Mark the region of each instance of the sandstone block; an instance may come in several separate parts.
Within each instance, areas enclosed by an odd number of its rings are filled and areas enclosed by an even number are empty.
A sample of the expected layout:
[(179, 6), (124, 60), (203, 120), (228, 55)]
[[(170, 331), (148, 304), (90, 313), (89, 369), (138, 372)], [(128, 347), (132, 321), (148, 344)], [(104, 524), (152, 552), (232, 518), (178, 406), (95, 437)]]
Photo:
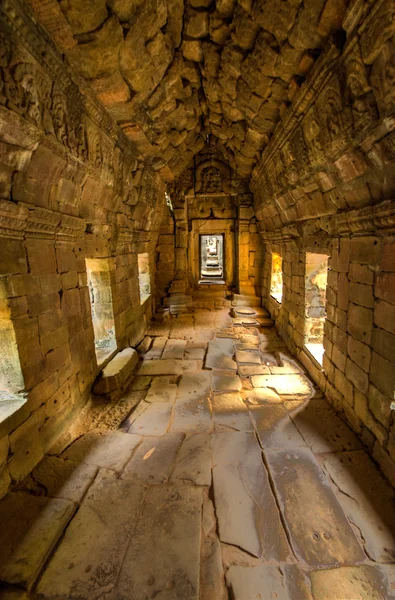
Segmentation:
[(370, 344), (372, 336), (373, 324), (373, 310), (353, 304), (350, 304), (348, 315), (348, 321), (347, 330), (353, 337), (366, 344)]
[(347, 359), (346, 369), (345, 373), (348, 380), (351, 381), (356, 388), (363, 393), (366, 394), (368, 389), (369, 381), (367, 373), (360, 369), (351, 359)]
[(395, 334), (395, 306), (386, 302), (382, 300), (375, 303), (374, 312), (374, 323), (379, 327), (390, 333)]
[(355, 262), (360, 264), (373, 265), (380, 261), (381, 243), (380, 239), (372, 236), (367, 236), (365, 237), (360, 237), (352, 238), (350, 244), (350, 258), (351, 262)]
[(108, 364), (103, 370), (94, 386), (94, 392), (99, 395), (103, 395), (121, 388), (123, 388), (132, 375), (135, 368), (138, 362), (138, 353), (132, 348), (126, 348), (126, 349), (118, 353)]

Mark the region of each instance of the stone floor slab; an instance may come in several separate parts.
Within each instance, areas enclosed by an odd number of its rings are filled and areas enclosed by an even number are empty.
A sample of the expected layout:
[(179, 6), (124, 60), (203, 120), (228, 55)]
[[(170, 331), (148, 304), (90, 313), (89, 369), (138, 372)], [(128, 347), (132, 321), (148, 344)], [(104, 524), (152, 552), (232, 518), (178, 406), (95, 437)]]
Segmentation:
[(133, 598), (133, 600), (147, 600), (147, 598), (160, 598), (164, 600), (180, 599), (199, 600), (200, 554), (201, 519), (203, 497), (201, 488), (185, 486), (160, 486), (149, 489), (147, 495), (142, 514), (135, 530), (124, 560), (117, 586), (116, 598)]
[(133, 534), (143, 502), (146, 488), (133, 482), (121, 479), (106, 473), (101, 473), (85, 498), (80, 509), (68, 528), (63, 539), (46, 569), (37, 587), (38, 596), (53, 600), (63, 598), (70, 600), (90, 600), (94, 598), (107, 598), (114, 588), (128, 543)]
[(203, 540), (202, 544), (201, 561), (200, 591), (199, 600), (228, 600), (228, 594), (225, 585), (220, 545), (217, 538), (208, 538)]
[(215, 395), (212, 400), (212, 406), (215, 431), (225, 431), (229, 430), (238, 431), (253, 431), (253, 426), (247, 409), (239, 393), (231, 393), (227, 394), (223, 394)]
[(298, 558), (304, 560), (309, 566), (321, 568), (353, 563), (364, 560), (365, 556), (349, 524), (322, 471), (310, 450), (305, 447), (288, 451), (264, 452), (273, 481), (275, 490), (294, 550)]
[(293, 421), (308, 445), (314, 453), (320, 453), (353, 450), (359, 450), (363, 447), (355, 435), (344, 421), (338, 417), (330, 406), (326, 401), (313, 399), (294, 410), (290, 410), (290, 414)]
[(335, 494), (348, 518), (358, 529), (362, 536), (364, 548), (370, 558), (377, 562), (395, 562), (395, 492), (381, 475), (372, 461), (364, 451), (354, 451), (327, 455), (323, 460), (323, 468), (333, 482)]
[(212, 388), (214, 393), (220, 393), (239, 392), (242, 388), (242, 384), (239, 376), (235, 375), (219, 374), (214, 374), (213, 379)]
[(388, 589), (387, 581), (385, 575), (379, 568), (368, 565), (358, 566), (345, 567), (338, 569), (309, 572), (314, 599), (323, 600), (365, 600), (394, 600), (395, 594)]
[(261, 360), (260, 355), (258, 350), (236, 350), (236, 362), (240, 365), (261, 365)]
[(176, 397), (177, 391), (176, 377), (174, 376), (168, 377), (164, 376), (154, 377), (145, 399), (146, 402), (165, 402), (174, 403)]
[(73, 461), (97, 466), (118, 471), (121, 471), (132, 455), (141, 440), (140, 435), (131, 435), (126, 433), (116, 432), (104, 432), (93, 431), (84, 435), (73, 443), (70, 447), (63, 452), (62, 457)]
[(186, 341), (178, 339), (169, 339), (167, 342), (162, 355), (163, 359), (183, 359), (186, 346)]
[(269, 375), (270, 371), (268, 367), (263, 365), (238, 365), (238, 374), (242, 377), (247, 377), (261, 375)]
[(153, 341), (152, 345), (150, 349), (144, 356), (144, 360), (150, 359), (148, 360), (155, 359), (160, 359), (162, 355), (165, 346), (168, 338), (166, 337), (157, 337), (153, 339)]
[(181, 375), (184, 373), (193, 373), (201, 370), (203, 361), (195, 360), (162, 359), (158, 360), (152, 359), (154, 360), (143, 360), (142, 364), (139, 370), (139, 375)]
[(183, 442), (179, 451), (173, 472), (170, 480), (173, 484), (179, 482), (205, 486), (211, 486), (211, 459), (210, 436), (204, 432), (187, 436)]
[(228, 338), (217, 338), (208, 342), (208, 347), (205, 364), (206, 368), (212, 369), (237, 370), (237, 364), (232, 358), (234, 351), (233, 340)]
[(306, 446), (305, 442), (291, 420), (286, 410), (283, 406), (276, 404), (271, 405), (251, 406), (249, 409), (252, 420), (254, 423), (262, 448), (271, 450), (280, 449), (289, 449), (302, 447)]
[(0, 581), (10, 584), (15, 584), (27, 589), (31, 588), (39, 574), (41, 569), (71, 518), (75, 509), (75, 503), (59, 498), (44, 498), (21, 493), (10, 493), (0, 503)]
[(175, 432), (171, 432), (159, 437), (145, 437), (133, 456), (126, 466), (121, 478), (131, 479), (140, 483), (153, 484), (158, 484), (167, 483), (174, 465), (178, 451), (185, 436), (183, 433)]
[(313, 393), (313, 388), (306, 376), (293, 374), (289, 375), (283, 374), (285, 375), (263, 375), (253, 376), (251, 380), (254, 387), (268, 387), (274, 389), (278, 394), (286, 396), (295, 396), (312, 397)]
[(255, 405), (264, 404), (278, 404), (283, 402), (282, 398), (273, 390), (269, 388), (253, 388), (253, 389), (242, 392), (243, 400), (250, 404), (257, 404)]
[(180, 380), (177, 395), (172, 426), (172, 430), (182, 431), (186, 433), (206, 432), (210, 432), (213, 426), (209, 398), (211, 386), (211, 373), (207, 371), (203, 371), (195, 375), (183, 375)]
[(147, 436), (156, 436), (163, 435), (169, 430), (173, 407), (173, 403), (169, 402), (158, 402), (154, 403), (150, 403), (148, 407), (132, 424), (128, 431), (129, 434), (135, 434)]
[(213, 466), (213, 481), (216, 510), (219, 527), (220, 541), (237, 546), (254, 556), (283, 561), (287, 561), (292, 557), (281, 522), (280, 517), (263, 462), (260, 449), (254, 434), (237, 432), (233, 433), (220, 433), (212, 436)]
[(57, 498), (61, 498), (79, 503), (96, 476), (99, 467), (90, 464), (78, 463), (55, 456), (45, 456), (29, 477), (23, 483), (23, 488), (32, 492), (38, 495), (43, 495), (43, 492), (50, 497)]

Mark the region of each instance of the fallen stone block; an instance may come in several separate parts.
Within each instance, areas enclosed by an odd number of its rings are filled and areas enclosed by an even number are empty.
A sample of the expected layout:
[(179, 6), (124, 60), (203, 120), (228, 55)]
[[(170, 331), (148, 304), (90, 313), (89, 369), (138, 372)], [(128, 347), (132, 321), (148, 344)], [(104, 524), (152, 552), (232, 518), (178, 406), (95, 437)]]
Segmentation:
[(132, 377), (133, 372), (138, 362), (138, 355), (135, 349), (131, 348), (127, 348), (120, 352), (108, 363), (99, 376), (94, 385), (93, 390), (95, 394), (100, 395), (110, 394), (114, 398), (114, 392), (122, 393)]

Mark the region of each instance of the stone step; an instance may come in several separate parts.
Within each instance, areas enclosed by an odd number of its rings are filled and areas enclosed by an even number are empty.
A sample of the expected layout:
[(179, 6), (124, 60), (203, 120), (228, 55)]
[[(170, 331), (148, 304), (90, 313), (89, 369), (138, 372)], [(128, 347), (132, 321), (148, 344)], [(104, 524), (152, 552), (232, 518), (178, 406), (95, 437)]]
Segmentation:
[(240, 306), (252, 307), (253, 306), (261, 306), (261, 298), (256, 296), (252, 296), (240, 294), (233, 294), (232, 296), (232, 300), (231, 304), (235, 307)]
[(93, 390), (96, 395), (109, 395), (113, 399), (121, 395), (130, 381), (134, 370), (138, 362), (138, 354), (134, 348), (127, 348), (116, 354), (112, 360), (108, 363), (99, 376), (94, 385)]

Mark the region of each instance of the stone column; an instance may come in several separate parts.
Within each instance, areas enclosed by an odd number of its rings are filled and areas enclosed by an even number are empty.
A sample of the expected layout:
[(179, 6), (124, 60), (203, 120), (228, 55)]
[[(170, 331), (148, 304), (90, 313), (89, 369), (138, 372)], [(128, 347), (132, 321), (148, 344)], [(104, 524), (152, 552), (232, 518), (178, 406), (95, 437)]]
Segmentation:
[(243, 294), (255, 296), (255, 290), (249, 278), (249, 251), (250, 245), (249, 222), (253, 215), (253, 210), (251, 206), (251, 202), (252, 198), (250, 194), (243, 194), (238, 197), (238, 212), (237, 235), (236, 239), (237, 241), (238, 278), (238, 290), (240, 294)]

